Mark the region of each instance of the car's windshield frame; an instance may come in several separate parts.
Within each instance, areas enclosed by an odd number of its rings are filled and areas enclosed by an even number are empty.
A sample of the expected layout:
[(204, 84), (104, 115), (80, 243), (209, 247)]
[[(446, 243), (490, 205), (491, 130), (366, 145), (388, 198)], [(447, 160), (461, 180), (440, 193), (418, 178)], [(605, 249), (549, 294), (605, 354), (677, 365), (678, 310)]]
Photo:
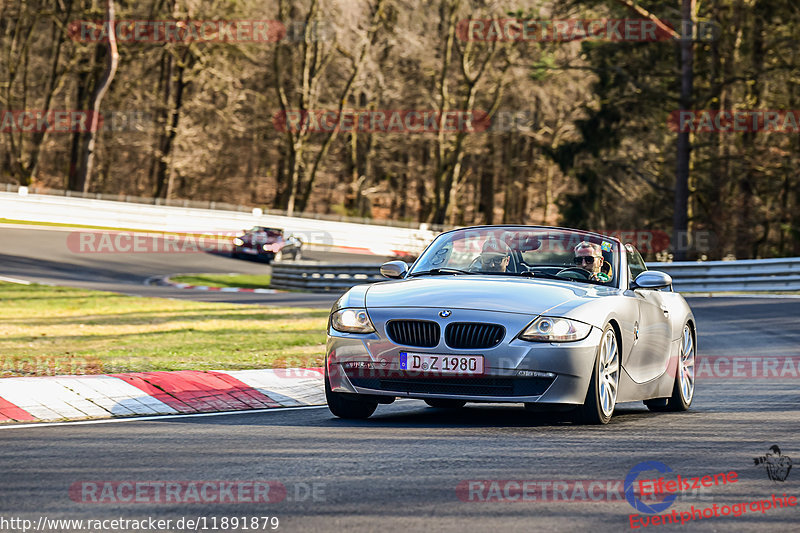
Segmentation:
[[(503, 236), (501, 240), (508, 239), (510, 233), (520, 235), (524, 238), (541, 233), (540, 237), (546, 237), (548, 233), (553, 233), (552, 238), (572, 236), (566, 241), (573, 245), (585, 241), (596, 243), (609, 243), (611, 247), (612, 262), (611, 266), (612, 278), (607, 282), (603, 282), (558, 276), (559, 280), (614, 287), (619, 288), (626, 277), (622, 271), (623, 263), (622, 253), (624, 249), (623, 244), (616, 238), (598, 233), (577, 229), (546, 226), (493, 225), (489, 226), (477, 226), (454, 229), (439, 235), (430, 243), (411, 267), (406, 276), (410, 278), (425, 275), (425, 271), (436, 270), (439, 265), (443, 270), (452, 269), (464, 269), (464, 266), (434, 264), (429, 257), (441, 252), (447, 243), (458, 241), (454, 234), (470, 232), (479, 232), (474, 236), (479, 239), (479, 233)], [(469, 274), (494, 275), (501, 277), (524, 277), (530, 279), (536, 278), (536, 268), (557, 267), (566, 268), (581, 268), (576, 265), (556, 264), (529, 264), (523, 261), (524, 250), (511, 249), (512, 261), (519, 266), (524, 265), (525, 271), (505, 272), (478, 270), (471, 270)], [(539, 279), (554, 279), (546, 271), (542, 270)], [(460, 275), (457, 271), (451, 275)]]

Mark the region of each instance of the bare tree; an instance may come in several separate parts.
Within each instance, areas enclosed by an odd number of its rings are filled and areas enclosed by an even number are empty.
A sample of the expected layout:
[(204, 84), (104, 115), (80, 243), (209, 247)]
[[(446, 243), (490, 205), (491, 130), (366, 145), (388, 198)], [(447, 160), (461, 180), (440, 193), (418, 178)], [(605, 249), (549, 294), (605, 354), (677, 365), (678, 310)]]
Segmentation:
[(106, 22), (108, 26), (108, 49), (106, 59), (106, 69), (91, 99), (91, 115), (88, 127), (86, 147), (78, 178), (78, 183), (83, 192), (88, 192), (94, 164), (94, 154), (97, 134), (100, 118), (100, 108), (105, 95), (114, 78), (118, 66), (119, 56), (117, 47), (114, 6), (114, 0), (106, 0)]

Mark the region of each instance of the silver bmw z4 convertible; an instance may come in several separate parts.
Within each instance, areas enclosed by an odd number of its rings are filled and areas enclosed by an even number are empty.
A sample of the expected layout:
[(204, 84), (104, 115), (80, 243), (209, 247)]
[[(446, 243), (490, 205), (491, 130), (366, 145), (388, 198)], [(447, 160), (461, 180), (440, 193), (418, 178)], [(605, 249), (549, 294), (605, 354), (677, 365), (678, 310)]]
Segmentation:
[(618, 403), (641, 401), (652, 411), (682, 411), (689, 408), (695, 391), (696, 321), (684, 298), (672, 290), (672, 280), (665, 272), (649, 271), (637, 249), (612, 237), (586, 231), (540, 226), (484, 226), (459, 229), (440, 234), (410, 267), (400, 260), (383, 264), (380, 271), (389, 281), (353, 287), (335, 302), (329, 318), (325, 368), (325, 390), (330, 412), (341, 418), (368, 418), (380, 404), (388, 404), (399, 398), (418, 398), (437, 408), (462, 408), (467, 402), (522, 403), (531, 410), (570, 410), (584, 423), (608, 424)]

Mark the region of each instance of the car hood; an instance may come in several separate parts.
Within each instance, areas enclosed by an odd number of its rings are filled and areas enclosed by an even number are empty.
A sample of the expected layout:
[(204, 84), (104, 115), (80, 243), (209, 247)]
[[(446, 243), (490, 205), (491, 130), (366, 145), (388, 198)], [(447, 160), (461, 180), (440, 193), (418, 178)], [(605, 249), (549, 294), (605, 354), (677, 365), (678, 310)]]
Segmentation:
[(281, 241), (283, 239), (280, 237), (270, 236), (264, 237), (260, 237), (253, 235), (247, 235), (240, 238), (246, 242), (250, 242), (264, 244), (273, 243)]
[[(367, 308), (412, 307), (431, 307), (453, 309), (470, 309), (539, 315), (552, 308), (569, 302), (578, 305), (592, 299), (618, 292), (617, 289), (590, 284), (580, 285), (575, 282), (494, 276), (470, 275), (415, 278), (374, 284), (367, 288), (365, 302)], [(572, 304), (563, 306), (572, 309)]]

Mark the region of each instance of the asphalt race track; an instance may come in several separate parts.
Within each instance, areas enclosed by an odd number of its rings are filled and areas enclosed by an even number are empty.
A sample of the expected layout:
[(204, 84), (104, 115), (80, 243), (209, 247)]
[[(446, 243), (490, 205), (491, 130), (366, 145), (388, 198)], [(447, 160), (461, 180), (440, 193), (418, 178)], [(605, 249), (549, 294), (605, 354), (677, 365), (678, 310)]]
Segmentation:
[[(774, 495), (800, 496), (800, 472), (795, 465), (783, 482), (770, 480), (765, 467), (754, 462), (776, 444), (797, 465), (800, 460), (800, 376), (784, 371), (780, 377), (734, 378), (728, 375), (698, 378), (694, 404), (688, 413), (650, 413), (640, 404), (622, 404), (608, 427), (576, 427), (564, 416), (528, 413), (518, 406), (470, 405), (460, 411), (435, 410), (415, 400), (380, 407), (370, 420), (354, 422), (335, 419), (325, 407), (150, 420), (37, 427), (0, 428), (0, 531), (12, 530), (1, 519), (85, 519), (170, 519), (173, 532), (199, 529), (175, 526), (178, 520), (205, 518), (206, 530), (236, 531), (230, 517), (279, 517), (279, 531), (626, 531), (634, 509), (616, 488), (608, 499), (582, 495), (572, 490), (536, 492), (538, 499), (516, 497), (516, 501), (478, 501), (504, 499), (505, 479), (546, 487), (581, 480), (619, 488), (629, 471), (643, 461), (659, 461), (681, 476), (696, 477), (736, 471), (737, 482), (681, 495), (664, 513), (719, 506), (769, 499)], [(689, 298), (698, 320), (700, 358), (750, 358), (743, 371), (767, 358), (800, 358), (800, 298)], [(157, 257), (111, 258), (74, 257), (58, 251), (54, 231), (1, 229), (0, 275), (85, 286), (91, 283), (139, 294), (142, 277), (168, 272), (170, 265)], [(130, 487), (162, 482), (212, 482), (276, 481), (286, 488), (286, 498), (266, 503), (197, 503), (185, 493), (181, 502), (123, 501), (131, 492), (109, 493), (103, 503), (90, 503), (80, 489), (87, 486)], [(690, 521), (684, 525), (648, 526), (647, 531), (800, 531), (800, 506)], [(196, 256), (181, 260), (179, 271), (233, 272), (229, 258)], [(264, 266), (237, 261), (240, 272)], [(282, 296), (290, 300), (305, 296), (292, 293)], [(271, 303), (262, 296), (253, 303)]]
[[(226, 293), (176, 289), (162, 286), (146, 285), (145, 281), (150, 277), (182, 273), (223, 273), (266, 274), (271, 271), (268, 265), (254, 261), (235, 259), (221, 253), (128, 253), (110, 252), (82, 253), (68, 246), (70, 235), (76, 232), (91, 232), (96, 230), (88, 230), (0, 224), (0, 275), (29, 281), (124, 293), (142, 296), (153, 296), (203, 301), (320, 307), (330, 308), (336, 296), (321, 294), (278, 293), (274, 294)], [(307, 251), (304, 255), (306, 259), (337, 263), (381, 263), (389, 259), (379, 256), (333, 252)]]

